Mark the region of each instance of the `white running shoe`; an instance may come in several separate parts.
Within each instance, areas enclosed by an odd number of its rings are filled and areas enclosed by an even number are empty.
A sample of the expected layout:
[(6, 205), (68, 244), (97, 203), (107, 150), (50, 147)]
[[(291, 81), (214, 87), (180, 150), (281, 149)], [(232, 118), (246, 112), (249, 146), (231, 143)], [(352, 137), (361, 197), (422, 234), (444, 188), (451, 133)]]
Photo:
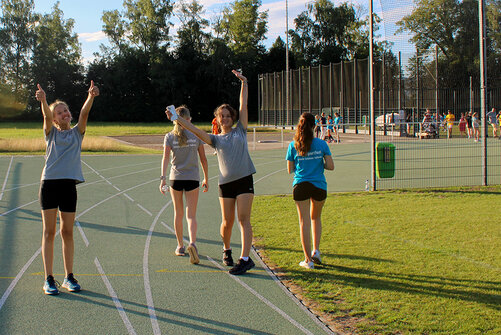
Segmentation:
[(312, 254), (312, 261), (316, 264), (321, 264), (321, 259), (320, 252), (319, 250), (315, 250)]
[(300, 266), (307, 269), (314, 269), (314, 263), (310, 261), (311, 262), (307, 262), (306, 260), (304, 260), (300, 262), (299, 265)]

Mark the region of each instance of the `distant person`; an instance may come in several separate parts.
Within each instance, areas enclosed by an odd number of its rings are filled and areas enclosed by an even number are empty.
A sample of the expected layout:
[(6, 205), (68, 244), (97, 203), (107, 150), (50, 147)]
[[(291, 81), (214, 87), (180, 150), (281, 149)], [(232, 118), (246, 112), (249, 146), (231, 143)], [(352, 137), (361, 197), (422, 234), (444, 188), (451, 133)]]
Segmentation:
[(469, 111), (466, 115), (465, 117), (466, 121), (467, 128), (468, 138), (472, 138), (474, 137), (473, 133), (472, 116), (472, 111)]
[(322, 139), (326, 139), (325, 138), (327, 127), (327, 119), (325, 115), (322, 111), (320, 119), (321, 127), (321, 134), (320, 138)]
[(453, 137), (452, 136), (453, 127), (455, 119), (455, 115), (451, 112), (453, 111), (448, 110), (448, 113), (446, 117), (445, 116), (445, 121), (447, 124), (447, 137), (449, 138)]
[(496, 110), (495, 108), (491, 108), (493, 109), (489, 112), (486, 115), (492, 127), (493, 135), (494, 138), (499, 137), (499, 122), (498, 117), (496, 114)]
[(334, 129), (336, 137), (336, 142), (339, 143), (340, 143), (340, 137), (339, 133), (340, 131), (340, 127), (343, 122), (343, 120), (339, 113), (335, 111), (334, 116), (333, 122), (334, 124)]
[[(211, 123), (212, 125), (212, 134), (214, 135), (218, 135), (220, 132), (219, 126), (216, 117), (214, 117)], [(217, 150), (216, 150), (212, 153), (215, 155), (217, 155)]]
[(480, 127), (479, 120), (477, 116), (477, 114), (476, 112), (472, 114), (472, 131), (475, 142), (477, 142), (479, 141), (480, 131)]
[[(248, 151), (247, 138), (248, 114), (248, 89), (247, 78), (234, 69), (233, 73), (241, 82), (239, 114), (234, 108), (227, 104), (220, 105), (214, 113), (216, 117), (221, 131), (219, 135), (208, 134), (204, 131), (194, 126), (191, 122), (172, 114), (166, 109), (167, 117), (172, 120), (177, 120), (180, 125), (217, 150), (217, 154), (219, 166), (219, 199), (222, 215), (221, 234), (223, 242), (223, 263), (228, 266), (232, 266), (228, 273), (235, 275), (244, 274), (256, 265), (249, 256), (252, 244), (251, 212), (254, 195), (253, 175), (256, 171)], [(233, 263), (232, 252), (230, 241), (235, 217), (235, 208), (237, 213), (237, 218), (240, 225), (242, 246), (241, 255), (236, 264)]]
[(466, 118), (464, 114), (465, 113), (461, 113), (461, 115), (459, 123), (459, 127), (460, 135), (463, 136), (464, 134), (465, 138), (467, 136), (466, 129), (467, 131), (466, 122)]
[[(170, 185), (170, 193), (174, 209), (174, 226), (177, 242), (177, 246), (175, 252), (176, 256), (185, 256), (185, 251), (183, 237), (183, 220), (185, 208), (183, 201), (183, 195), (186, 200), (186, 220), (188, 225), (189, 237), (190, 243), (186, 250), (189, 254), (191, 264), (199, 264), (199, 259), (198, 250), (196, 246), (197, 222), (196, 216), (199, 193), (200, 179), (197, 156), (199, 156), (204, 178), (202, 183), (205, 193), (208, 189), (208, 165), (203, 142), (192, 133), (179, 126), (178, 122), (174, 121), (174, 129), (165, 135), (164, 142), (164, 149), (161, 167), (160, 185), (159, 188), (161, 193), (165, 195), (167, 186), (166, 182), (167, 178), (166, 171), (170, 160), (171, 166), (169, 177)], [(189, 108), (182, 106), (175, 109), (179, 116), (189, 121), (191, 120)], [(169, 158), (172, 152), (172, 159)]]
[(315, 115), (315, 135), (318, 139), (321, 131), (321, 122), (319, 114)]
[[(314, 263), (321, 264), (320, 244), (322, 228), (321, 225), (321, 219), (322, 209), (327, 196), (327, 185), (324, 173), (324, 169), (333, 170), (334, 166), (330, 150), (326, 142), (314, 137), (313, 130), (315, 125), (312, 113), (303, 113), (300, 117), (294, 138), (294, 141), (289, 144), (286, 156), (288, 174), (294, 173), (293, 188), (293, 198), (297, 208), (300, 227), (300, 235), (305, 259), (299, 263), (299, 266), (309, 269), (314, 269)], [(313, 251), (310, 245), (313, 239)]]
[(332, 136), (332, 134), (334, 131), (333, 120), (330, 114), (327, 117), (327, 130), (326, 139), (324, 138), (328, 143), (330, 143), (335, 140), (334, 139)]
[(54, 278), (53, 266), (54, 241), (56, 233), (56, 225), (58, 213), (60, 224), (60, 233), (62, 240), (62, 249), (65, 277), (61, 286), (71, 292), (77, 292), (82, 289), (73, 275), (74, 247), (73, 232), (77, 200), (76, 184), (84, 182), (81, 165), (81, 151), (82, 141), (86, 130), (88, 117), (95, 97), (99, 95), (99, 88), (91, 81), (86, 100), (83, 105), (80, 112), (78, 122), (75, 126), (71, 127), (72, 116), (68, 106), (65, 102), (57, 100), (49, 106), (46, 99), (46, 93), (38, 83), (35, 97), (40, 102), (43, 116), (43, 127), (46, 145), (45, 164), (42, 173), (39, 194), (41, 208), (43, 228), (42, 243), (42, 256), (46, 281), (43, 286), (44, 293), (48, 295), (58, 295), (59, 291)]

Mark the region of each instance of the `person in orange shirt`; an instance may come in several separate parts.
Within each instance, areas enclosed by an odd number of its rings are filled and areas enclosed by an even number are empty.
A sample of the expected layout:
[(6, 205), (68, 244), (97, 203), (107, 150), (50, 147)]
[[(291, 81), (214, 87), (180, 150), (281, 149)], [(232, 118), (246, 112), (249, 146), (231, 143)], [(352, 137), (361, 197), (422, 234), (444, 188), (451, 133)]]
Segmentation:
[[(214, 117), (211, 123), (212, 125), (212, 134), (214, 135), (218, 135), (220, 132), (219, 125), (216, 117)], [(216, 149), (213, 153), (213, 155), (217, 155), (217, 151)]]

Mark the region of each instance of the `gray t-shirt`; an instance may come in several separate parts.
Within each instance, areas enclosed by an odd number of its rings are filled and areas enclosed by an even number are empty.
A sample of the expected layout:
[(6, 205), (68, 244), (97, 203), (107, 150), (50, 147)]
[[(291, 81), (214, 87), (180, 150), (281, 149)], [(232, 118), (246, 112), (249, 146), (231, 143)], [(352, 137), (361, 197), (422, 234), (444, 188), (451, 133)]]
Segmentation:
[(234, 128), (228, 134), (213, 135), (209, 133), (212, 143), (212, 147), (216, 148), (220, 172), (219, 175), (219, 185), (225, 184), (250, 175), (255, 173), (256, 171), (248, 151), (247, 138), (247, 131), (243, 127), (239, 120)]
[(42, 172), (41, 180), (66, 179), (71, 179), (75, 180), (79, 183), (84, 182), (81, 165), (81, 149), (83, 137), (79, 130), (78, 126), (75, 126), (69, 130), (58, 130), (56, 127), (52, 126), (49, 134), (45, 136), (46, 146), (45, 165)]
[(172, 152), (171, 159), (171, 168), (169, 178), (171, 180), (193, 180), (200, 181), (198, 157), (198, 149), (200, 145), (203, 145), (203, 142), (197, 138), (191, 131), (183, 130), (187, 137), (187, 143), (183, 146), (179, 145), (178, 137), (171, 132), (166, 134), (164, 140), (164, 146), (169, 146)]

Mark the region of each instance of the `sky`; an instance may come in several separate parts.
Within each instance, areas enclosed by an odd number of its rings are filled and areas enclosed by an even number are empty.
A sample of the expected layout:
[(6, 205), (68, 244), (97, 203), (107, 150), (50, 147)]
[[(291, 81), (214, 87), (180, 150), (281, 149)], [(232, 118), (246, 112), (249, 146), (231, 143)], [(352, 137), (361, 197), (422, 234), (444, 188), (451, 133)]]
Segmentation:
[[(60, 0), (60, 8), (63, 12), (65, 20), (71, 18), (75, 20), (74, 31), (78, 35), (82, 48), (82, 56), (86, 63), (93, 59), (93, 53), (99, 52), (99, 45), (103, 44), (108, 45), (108, 41), (102, 30), (102, 23), (101, 19), (103, 11), (116, 10), (123, 11), (123, 0), (87, 0), (83, 1), (67, 0)], [(394, 22), (401, 18), (403, 14), (410, 12), (410, 7), (412, 0), (382, 0), (374, 2), (374, 11), (385, 19), (385, 32), (383, 37), (398, 44), (398, 49), (409, 49), (406, 43), (408, 36), (394, 36)], [(286, 0), (262, 0), (261, 11), (268, 10), (268, 31), (265, 45), (268, 49), (279, 35), (285, 42), (286, 21)], [(199, 0), (206, 12), (206, 17), (210, 18), (219, 14), (222, 8), (227, 6), (233, 1), (213, 0)], [(293, 29), (293, 19), (307, 9), (308, 0), (288, 0), (289, 23), (289, 29)], [(35, 12), (45, 14), (51, 12), (56, 0), (35, 0)], [(360, 5), (365, 8), (366, 14), (368, 13), (368, 0), (352, 0), (353, 5)], [(336, 6), (346, 1), (331, 0)], [(176, 19), (172, 16), (171, 21), (176, 25)], [(381, 12), (382, 6), (386, 11)], [(177, 29), (174, 25), (172, 32)]]

